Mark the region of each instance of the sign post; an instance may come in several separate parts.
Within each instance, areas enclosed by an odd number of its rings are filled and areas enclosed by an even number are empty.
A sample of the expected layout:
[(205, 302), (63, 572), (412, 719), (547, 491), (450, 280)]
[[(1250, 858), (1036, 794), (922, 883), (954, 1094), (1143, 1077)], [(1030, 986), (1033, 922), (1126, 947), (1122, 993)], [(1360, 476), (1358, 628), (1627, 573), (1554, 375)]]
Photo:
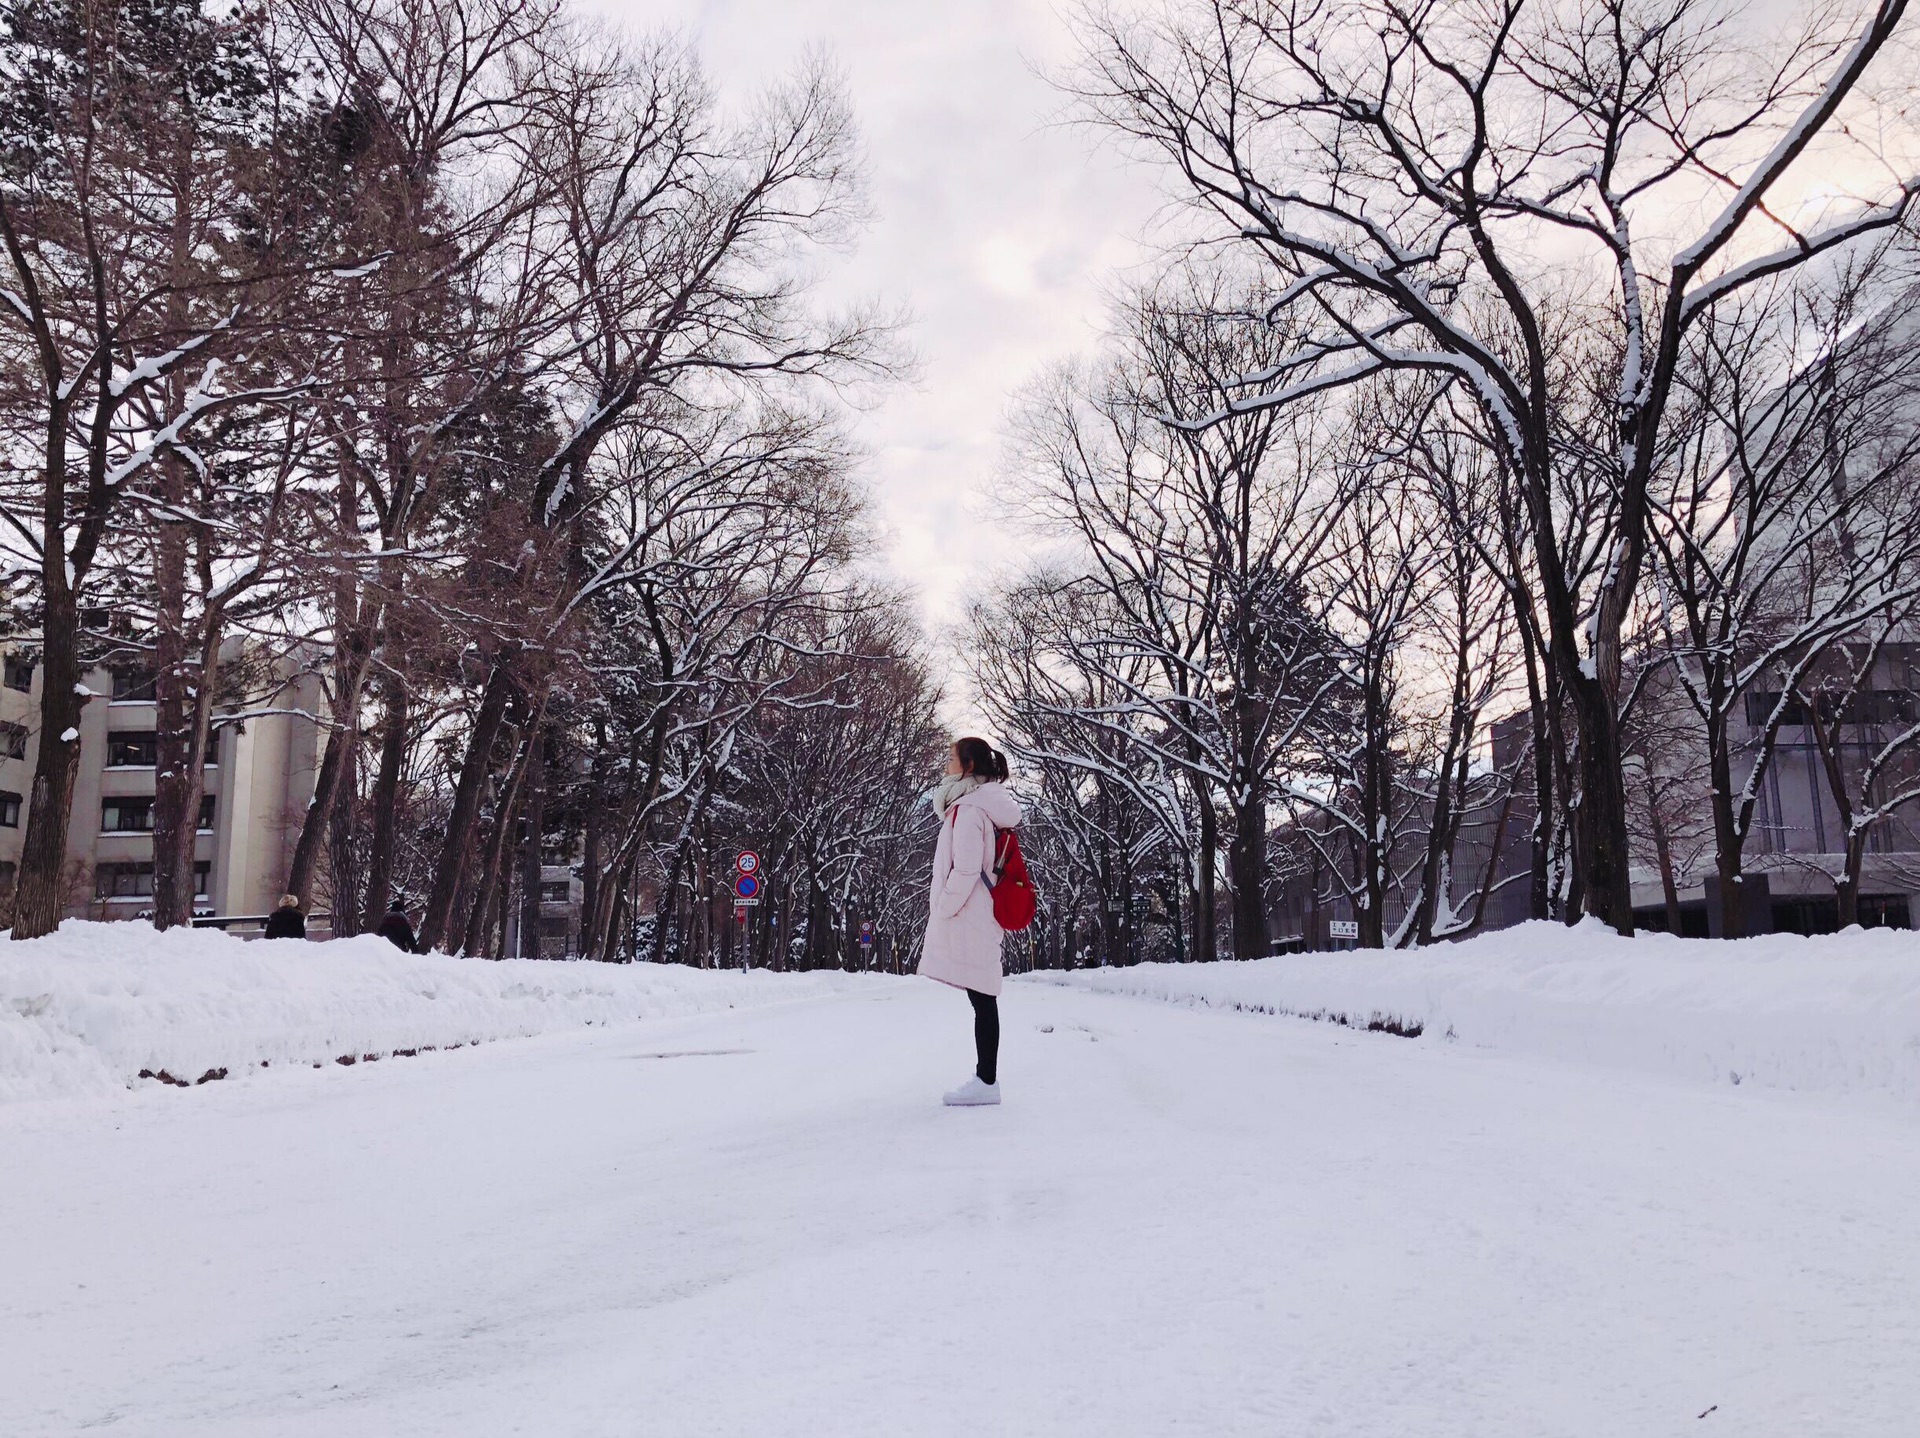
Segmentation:
[(736, 921), (742, 926), (741, 941), (742, 970), (750, 967), (751, 955), (746, 929), (750, 908), (758, 904), (761, 884), (759, 855), (752, 851), (741, 851), (736, 858), (736, 877), (733, 884)]
[(744, 923), (746, 907), (757, 904), (762, 881), (760, 877), (761, 860), (755, 851), (741, 851), (736, 858), (736, 877), (734, 883), (737, 910)]

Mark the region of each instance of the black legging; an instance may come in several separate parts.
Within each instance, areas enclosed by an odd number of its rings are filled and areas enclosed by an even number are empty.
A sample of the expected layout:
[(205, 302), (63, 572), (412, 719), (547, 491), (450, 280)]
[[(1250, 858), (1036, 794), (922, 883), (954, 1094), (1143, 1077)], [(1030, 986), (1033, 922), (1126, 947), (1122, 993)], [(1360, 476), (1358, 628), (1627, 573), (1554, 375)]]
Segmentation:
[(996, 997), (967, 990), (974, 1012), (974, 1027), (977, 1055), (977, 1074), (982, 1082), (991, 1085), (997, 1083), (997, 1053), (999, 1038), (999, 1021)]

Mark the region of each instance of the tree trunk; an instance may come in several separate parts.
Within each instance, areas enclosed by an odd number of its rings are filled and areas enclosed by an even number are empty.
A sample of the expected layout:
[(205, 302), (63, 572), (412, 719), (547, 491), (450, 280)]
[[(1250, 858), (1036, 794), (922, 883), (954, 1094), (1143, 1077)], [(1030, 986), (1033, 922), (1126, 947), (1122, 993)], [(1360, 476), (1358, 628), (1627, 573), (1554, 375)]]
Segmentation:
[(1230, 843), (1229, 858), (1233, 911), (1233, 950), (1235, 959), (1247, 960), (1264, 957), (1270, 945), (1264, 899), (1264, 885), (1266, 866), (1266, 807), (1258, 797), (1247, 798), (1244, 790), (1234, 811), (1234, 830)]
[(1628, 937), (1634, 933), (1622, 748), (1614, 703), (1602, 685), (1581, 675), (1577, 683), (1567, 685), (1579, 732), (1581, 788), (1575, 819), (1575, 858), (1581, 881), (1582, 907)]
[(529, 751), (521, 812), (524, 832), (521, 842), (520, 864), (522, 885), (518, 952), (521, 958), (541, 958), (543, 870), (542, 836), (546, 793), (545, 726), (536, 726), (529, 737)]
[(1834, 880), (1838, 927), (1844, 929), (1859, 922), (1860, 883), (1867, 838), (1866, 828), (1857, 822), (1846, 776), (1843, 744), (1823, 716), (1817, 695), (1804, 694), (1799, 697), (1807, 715), (1830, 796), (1834, 801), (1837, 817), (1845, 838), (1842, 874)]
[(1719, 883), (1721, 914), (1721, 937), (1731, 939), (1743, 937), (1745, 930), (1745, 908), (1741, 874), (1743, 846), (1734, 817), (1730, 773), (1731, 767), (1724, 727), (1708, 720), (1708, 736), (1710, 787), (1710, 807), (1715, 831), (1715, 864)]
[(351, 743), (343, 747), (343, 772), (336, 790), (329, 821), (329, 884), (331, 896), (331, 932), (333, 937), (351, 937), (361, 932), (358, 862), (353, 849), (354, 828), (353, 811), (358, 795), (359, 744)]
[[(220, 652), (224, 637), (224, 616), (217, 608), (201, 618), (200, 650), (197, 662), (190, 670), (185, 722), (184, 774), (181, 786), (181, 802), (187, 821), (178, 825), (171, 837), (171, 860), (176, 912), (183, 916), (175, 922), (190, 924), (195, 896), (195, 871), (199, 814), (205, 791), (205, 770), (214, 739), (212, 725), (220, 668)], [(155, 832), (156, 910), (161, 887), (159, 878), (163, 838)]]
[[(154, 514), (156, 632), (153, 675), (155, 693), (156, 763), (153, 815), (153, 924), (157, 931), (192, 923), (194, 889), (193, 874), (202, 775), (195, 763), (193, 736), (188, 721), (190, 676), (185, 592), (189, 545), (187, 526), (173, 516), (188, 510), (189, 468), (181, 455), (168, 453), (156, 463), (154, 477), (164, 508)], [(165, 305), (170, 330), (178, 334), (188, 330), (188, 272), (192, 257), (192, 147), (176, 139), (172, 164), (170, 250), (173, 291)], [(177, 370), (164, 383), (168, 420), (183, 414), (187, 394), (185, 370)]]
[(650, 945), (649, 961), (656, 963), (664, 962), (668, 951), (668, 931), (673, 924), (686, 854), (686, 845), (680, 842), (676, 847), (655, 906), (655, 918)]
[(1218, 819), (1206, 781), (1196, 773), (1193, 780), (1198, 812), (1198, 843), (1194, 861), (1193, 891), (1194, 911), (1191, 951), (1193, 959), (1199, 963), (1217, 960), (1216, 885), (1216, 863), (1219, 846)]
[(595, 725), (594, 749), (589, 769), (588, 801), (584, 819), (580, 950), (584, 958), (604, 958), (599, 946), (599, 937), (593, 928), (593, 917), (597, 912), (602, 881), (601, 860), (604, 838), (606, 805), (601, 800), (606, 791), (605, 758), (606, 746), (605, 719), (597, 719)]
[(1676, 879), (1672, 862), (1670, 836), (1660, 806), (1657, 793), (1649, 775), (1646, 787), (1650, 826), (1661, 876), (1668, 931), (1677, 937), (1682, 931), (1682, 917)]
[(1865, 831), (1856, 832), (1848, 831), (1845, 847), (1843, 875), (1835, 885), (1838, 927), (1844, 929), (1859, 923), (1861, 878), (1866, 841)]
[(1357, 946), (1368, 950), (1386, 947), (1385, 923), (1386, 871), (1389, 860), (1386, 832), (1392, 798), (1386, 695), (1376, 656), (1369, 651), (1366, 676), (1363, 683), (1363, 747), (1360, 778), (1361, 783), (1360, 810), (1363, 833), (1359, 846), (1364, 870), (1358, 877), (1364, 904), (1355, 916), (1358, 923)]
[(80, 682), (76, 601), (66, 584), (64, 546), (56, 538), (48, 543), (42, 578), (45, 595), (39, 715), (40, 738), (20, 864), (12, 937), (17, 940), (40, 937), (58, 929), (66, 899), (66, 851), (73, 792), (77, 775), (82, 698), (76, 691)]
[(436, 864), (435, 875), (420, 929), (419, 946), (424, 953), (438, 947), (451, 933), (455, 899), (469, 859), (473, 829), (491, 766), (491, 756), (503, 722), (511, 690), (507, 656), (500, 657), (490, 671), (456, 786), (454, 801)]
[(358, 711), (368, 663), (363, 645), (355, 644), (337, 686), (335, 724), (325, 745), (312, 799), (307, 810), (288, 873), (286, 891), (295, 894), (304, 906), (309, 905), (321, 851), (329, 831), (333, 807), (349, 769), (347, 749), (358, 742)]
[(1529, 886), (1529, 918), (1544, 921), (1552, 916), (1551, 838), (1555, 821), (1555, 749), (1558, 738), (1552, 727), (1539, 671), (1537, 648), (1526, 616), (1516, 601), (1528, 691), (1534, 797), (1534, 815), (1529, 838), (1530, 881)]
[(490, 931), (501, 897), (507, 866), (505, 857), (510, 847), (532, 742), (531, 733), (537, 732), (538, 721), (529, 727), (529, 737), (516, 745), (516, 752), (500, 782), (492, 822), (488, 828), (482, 852), (484, 856), (477, 885), (473, 886), (462, 932), (462, 951), (470, 955), (492, 952)]
[[(188, 545), (184, 525), (163, 515), (157, 516), (154, 547), (155, 627), (153, 666), (156, 742), (155, 792), (152, 821), (153, 871), (153, 926), (160, 931), (192, 922), (193, 837), (197, 828), (199, 776), (191, 773), (191, 730), (188, 722), (190, 675), (185, 628), (185, 588)], [(183, 462), (170, 455), (157, 464), (157, 476), (163, 500), (173, 511), (184, 507)]]
[(383, 684), (386, 711), (382, 727), (379, 766), (371, 798), (371, 832), (367, 866), (366, 898), (362, 913), (364, 927), (371, 930), (382, 920), (392, 900), (392, 880), (397, 842), (399, 793), (406, 759), (409, 700), (405, 682), (390, 670)]
[[(1416, 943), (1423, 945), (1434, 943), (1442, 902), (1448, 905), (1448, 917), (1452, 919), (1450, 887), (1460, 802), (1464, 800), (1464, 780), (1456, 795), (1455, 770), (1460, 759), (1459, 746), (1466, 741), (1458, 723), (1460, 711), (1456, 708), (1445, 757), (1437, 771), (1434, 801), (1422, 865), (1420, 904), (1415, 927)], [(1497, 863), (1497, 852), (1488, 862)]]

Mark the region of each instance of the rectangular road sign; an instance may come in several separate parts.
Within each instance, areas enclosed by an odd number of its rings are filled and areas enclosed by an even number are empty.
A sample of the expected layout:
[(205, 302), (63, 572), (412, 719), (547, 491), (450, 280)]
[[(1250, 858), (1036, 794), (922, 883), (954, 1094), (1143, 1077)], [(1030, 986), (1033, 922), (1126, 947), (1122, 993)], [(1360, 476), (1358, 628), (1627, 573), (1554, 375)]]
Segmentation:
[(1343, 920), (1330, 920), (1329, 925), (1329, 933), (1332, 938), (1340, 938), (1357, 939), (1359, 931), (1357, 921)]

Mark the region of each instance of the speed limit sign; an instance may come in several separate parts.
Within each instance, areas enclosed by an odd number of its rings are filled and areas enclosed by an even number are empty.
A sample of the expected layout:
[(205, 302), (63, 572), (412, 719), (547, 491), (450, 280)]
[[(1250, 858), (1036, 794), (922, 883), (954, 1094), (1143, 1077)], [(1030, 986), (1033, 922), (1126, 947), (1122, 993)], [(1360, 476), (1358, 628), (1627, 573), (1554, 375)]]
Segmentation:
[(752, 874), (757, 872), (760, 866), (760, 859), (756, 852), (750, 851), (743, 851), (737, 856), (736, 867), (738, 872), (744, 874)]

